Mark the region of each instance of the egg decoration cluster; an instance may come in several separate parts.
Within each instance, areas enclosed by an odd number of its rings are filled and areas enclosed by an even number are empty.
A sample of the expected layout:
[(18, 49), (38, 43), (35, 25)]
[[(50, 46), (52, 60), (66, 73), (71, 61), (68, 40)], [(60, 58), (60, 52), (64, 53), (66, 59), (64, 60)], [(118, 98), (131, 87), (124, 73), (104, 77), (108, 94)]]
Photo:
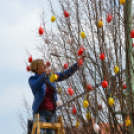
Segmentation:
[[(31, 63), (33, 59), (31, 55), (30, 55), (28, 59), (28, 62)], [(30, 65), (27, 65), (26, 68), (26, 69), (29, 73), (30, 69)]]
[(50, 82), (52, 83), (58, 80), (58, 75), (53, 73), (51, 73), (50, 78)]

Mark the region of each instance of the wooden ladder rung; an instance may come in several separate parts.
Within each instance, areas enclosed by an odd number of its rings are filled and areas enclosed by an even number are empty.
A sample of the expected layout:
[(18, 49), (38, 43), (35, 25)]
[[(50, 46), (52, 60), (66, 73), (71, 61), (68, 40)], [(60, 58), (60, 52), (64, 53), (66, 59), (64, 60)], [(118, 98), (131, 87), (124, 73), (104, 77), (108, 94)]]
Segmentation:
[(60, 123), (51, 123), (43, 122), (39, 122), (41, 128), (51, 128), (56, 129), (62, 126), (61, 125)]
[(43, 122), (39, 121), (39, 114), (36, 114), (34, 118), (34, 122), (33, 125), (32, 134), (34, 134), (36, 130), (37, 127), (37, 134), (40, 134), (40, 130), (41, 128), (44, 129), (55, 129), (57, 134), (65, 134), (64, 128), (63, 119), (60, 115), (58, 118), (58, 119), (57, 123), (53, 123), (49, 122), (51, 123), (47, 122)]

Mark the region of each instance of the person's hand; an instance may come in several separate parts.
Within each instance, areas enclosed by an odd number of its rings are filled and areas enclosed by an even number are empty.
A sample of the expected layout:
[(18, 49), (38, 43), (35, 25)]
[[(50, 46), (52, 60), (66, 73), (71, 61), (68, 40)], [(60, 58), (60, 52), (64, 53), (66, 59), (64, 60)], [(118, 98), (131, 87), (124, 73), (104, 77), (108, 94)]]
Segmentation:
[(45, 71), (46, 75), (50, 75), (50, 74), (52, 71), (52, 69), (46, 69)]

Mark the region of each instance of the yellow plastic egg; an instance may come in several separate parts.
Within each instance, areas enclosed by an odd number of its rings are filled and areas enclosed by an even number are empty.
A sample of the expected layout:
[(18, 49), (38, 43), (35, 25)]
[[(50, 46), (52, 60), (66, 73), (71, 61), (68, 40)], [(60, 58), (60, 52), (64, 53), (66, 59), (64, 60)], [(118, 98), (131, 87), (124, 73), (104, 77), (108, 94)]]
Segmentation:
[(100, 20), (98, 23), (98, 27), (100, 27), (100, 29), (103, 25), (103, 21)]
[(120, 4), (123, 5), (126, 1), (127, 0), (120, 0)]
[(50, 80), (50, 82), (53, 83), (54, 81), (53, 77), (51, 75)]
[(91, 115), (89, 114), (91, 113), (86, 113), (86, 119), (89, 120), (90, 120)]
[(110, 97), (108, 101), (108, 102), (111, 107), (114, 103), (114, 99)]
[(52, 73), (50, 77), (50, 82), (52, 83), (56, 81), (57, 81), (58, 77), (58, 75)]
[(131, 125), (131, 121), (132, 120), (128, 119), (126, 121), (126, 126), (130, 126)]
[(50, 82), (52, 82), (53, 84), (54, 80), (54, 74), (52, 73), (50, 77)]
[(115, 66), (114, 69), (115, 74), (117, 74), (119, 71), (119, 67), (117, 66)]
[(85, 38), (86, 36), (85, 32), (81, 32), (80, 34), (82, 38)]
[(54, 16), (51, 17), (51, 22), (54, 22), (56, 19), (56, 17)]
[(60, 87), (59, 89), (59, 93), (62, 93), (62, 89)]
[(58, 77), (55, 73), (53, 76), (54, 81), (57, 81)]
[(80, 122), (78, 120), (76, 123), (76, 127), (77, 129), (80, 124)]
[(107, 132), (110, 130), (106, 127), (105, 130)]
[(83, 101), (83, 105), (86, 109), (89, 105), (88, 101), (84, 100), (86, 101)]

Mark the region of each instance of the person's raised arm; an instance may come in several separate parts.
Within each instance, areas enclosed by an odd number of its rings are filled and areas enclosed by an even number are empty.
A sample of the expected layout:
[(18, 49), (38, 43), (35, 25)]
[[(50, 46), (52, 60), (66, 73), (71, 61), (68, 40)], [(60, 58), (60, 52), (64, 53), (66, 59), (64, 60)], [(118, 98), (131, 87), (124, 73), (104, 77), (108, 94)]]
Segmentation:
[(57, 72), (56, 74), (59, 76), (57, 81), (56, 82), (62, 81), (68, 78), (73, 75), (73, 73), (79, 69), (79, 65), (78, 67), (77, 63), (74, 64), (68, 69), (62, 72)]

